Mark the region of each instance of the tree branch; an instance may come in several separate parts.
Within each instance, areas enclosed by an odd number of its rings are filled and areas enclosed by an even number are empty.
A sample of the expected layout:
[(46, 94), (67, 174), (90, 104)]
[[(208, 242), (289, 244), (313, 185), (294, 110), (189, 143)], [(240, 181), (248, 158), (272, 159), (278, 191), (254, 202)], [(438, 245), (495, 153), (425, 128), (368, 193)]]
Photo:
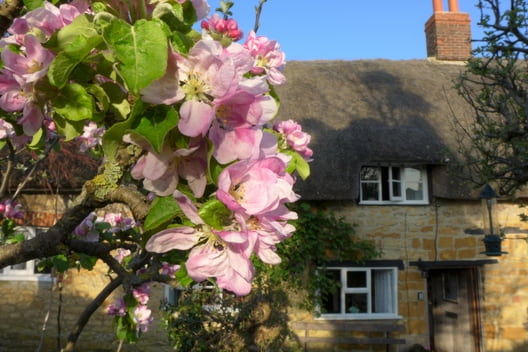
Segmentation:
[(94, 300), (89, 303), (79, 318), (71, 333), (69, 334), (66, 346), (64, 347), (63, 352), (73, 352), (77, 341), (82, 331), (92, 315), (104, 302), (107, 297), (116, 289), (122, 284), (124, 278), (122, 276), (118, 276), (110, 282), (97, 296)]
[(63, 252), (66, 248), (64, 243), (68, 237), (82, 220), (88, 216), (90, 212), (97, 208), (96, 204), (92, 204), (84, 199), (84, 201), (68, 210), (62, 218), (52, 227), (45, 233), (31, 239), (14, 244), (8, 244), (0, 246), (0, 268), (24, 262), (38, 258), (43, 258), (53, 256)]

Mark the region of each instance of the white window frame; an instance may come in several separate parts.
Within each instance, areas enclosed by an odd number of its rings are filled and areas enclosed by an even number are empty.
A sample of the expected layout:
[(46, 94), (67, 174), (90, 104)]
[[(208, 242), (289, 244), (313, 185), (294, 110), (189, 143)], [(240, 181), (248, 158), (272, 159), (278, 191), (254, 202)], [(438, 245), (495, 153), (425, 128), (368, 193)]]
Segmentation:
[[(361, 172), (359, 183), (360, 197), (359, 204), (370, 204), (374, 205), (389, 204), (425, 205), (429, 203), (428, 178), (426, 167), (410, 166), (404, 166), (400, 167), (392, 166), (364, 166), (361, 168), (371, 168), (377, 170), (377, 180), (361, 180)], [(406, 197), (406, 186), (407, 184), (415, 181), (406, 180), (406, 175), (409, 171), (409, 169), (415, 169), (420, 171), (420, 184), (422, 188), (423, 195), (423, 199), (419, 200), (408, 200)], [(363, 192), (363, 184), (377, 184), (378, 192), (378, 199), (364, 199)], [(387, 183), (389, 199), (387, 200), (382, 199), (383, 195), (383, 191), (382, 168), (388, 168), (388, 176)], [(400, 196), (395, 196), (393, 190), (393, 183), (400, 183)], [(400, 179), (394, 179), (393, 174), (394, 167), (400, 169)]]
[[(46, 281), (53, 282), (53, 277), (48, 273), (35, 273), (36, 260), (31, 260), (26, 262), (25, 261), (26, 269), (18, 269), (14, 268), (15, 265), (2, 268), (0, 275), (0, 281)], [(43, 228), (29, 226), (16, 226), (16, 231), (24, 234), (27, 240), (28, 239), (34, 238), (39, 230), (47, 230)]]
[[(353, 320), (402, 319), (398, 312), (398, 267), (336, 267), (334, 266), (325, 268), (327, 270), (340, 270), (340, 288), (338, 288), (340, 296), (340, 313), (325, 313), (318, 307), (318, 320)], [(392, 306), (392, 312), (377, 313), (372, 311), (372, 300), (374, 299), (371, 287), (372, 273), (373, 270), (385, 270), (390, 272), (392, 276), (390, 284), (391, 294), (390, 298), (392, 302), (388, 303)], [(363, 293), (367, 294), (367, 312), (359, 313), (346, 313), (346, 300), (345, 295), (351, 293)], [(346, 287), (347, 277), (347, 272), (366, 272), (366, 287), (360, 287), (352, 288)]]

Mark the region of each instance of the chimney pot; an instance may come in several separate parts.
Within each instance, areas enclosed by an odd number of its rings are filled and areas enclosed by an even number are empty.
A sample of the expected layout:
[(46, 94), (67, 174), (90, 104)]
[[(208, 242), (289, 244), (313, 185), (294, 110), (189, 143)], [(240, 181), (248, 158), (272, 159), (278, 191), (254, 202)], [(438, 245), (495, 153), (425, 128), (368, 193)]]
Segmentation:
[(443, 11), (443, 7), (442, 0), (433, 0), (433, 6), (434, 12), (441, 12)]
[(449, 11), (452, 12), (459, 12), (458, 0), (450, 0), (448, 1)]

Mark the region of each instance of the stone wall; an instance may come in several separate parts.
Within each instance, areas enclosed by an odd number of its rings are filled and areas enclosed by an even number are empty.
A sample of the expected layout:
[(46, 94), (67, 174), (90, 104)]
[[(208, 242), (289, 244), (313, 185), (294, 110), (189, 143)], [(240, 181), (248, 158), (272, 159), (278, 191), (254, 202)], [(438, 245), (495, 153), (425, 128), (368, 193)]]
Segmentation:
[[(92, 271), (70, 269), (60, 283), (47, 281), (0, 281), (0, 291), (2, 295), (0, 306), (0, 352), (19, 352), (36, 351), (38, 346), (42, 346), (41, 351), (58, 351), (58, 338), (62, 347), (69, 333), (87, 304), (105, 287), (109, 280), (105, 274), (107, 270), (105, 264), (100, 264)], [(105, 352), (116, 351), (119, 343), (116, 338), (113, 318), (104, 313), (106, 308), (121, 291), (108, 299), (93, 315), (81, 334), (77, 344), (77, 350), (85, 352)], [(154, 285), (148, 307), (153, 310), (155, 320), (149, 331), (145, 333), (137, 344), (124, 346), (121, 351), (154, 351), (167, 352), (172, 350), (168, 344), (166, 334), (161, 325), (161, 313), (159, 309), (163, 296), (163, 289), (158, 285)], [(60, 326), (58, 319), (60, 315)]]
[[(466, 202), (439, 200), (428, 206), (355, 206), (345, 203), (333, 203), (328, 206), (338, 215), (344, 216), (350, 223), (357, 224), (356, 233), (361, 237), (374, 240), (383, 253), (382, 259), (402, 259), (406, 268), (399, 273), (399, 312), (403, 317), (403, 322), (407, 327), (407, 340), (409, 344), (419, 343), (425, 346), (429, 344), (427, 301), (427, 284), (422, 272), (415, 266), (409, 264), (414, 261), (474, 260), (491, 258), (480, 253), (484, 251), (483, 235), (478, 233), (483, 227), (482, 209), (480, 202)], [(512, 352), (528, 350), (528, 224), (520, 221), (519, 214), (528, 209), (507, 203), (498, 203), (498, 223), (505, 232), (502, 250), (509, 253), (498, 257), (491, 257), (499, 262), (483, 266), (480, 275), (480, 307), (481, 327), (484, 347), (487, 352)], [(418, 299), (418, 292), (423, 292), (425, 296), (423, 301)], [(406, 351), (407, 347), (400, 347), (399, 351)]]

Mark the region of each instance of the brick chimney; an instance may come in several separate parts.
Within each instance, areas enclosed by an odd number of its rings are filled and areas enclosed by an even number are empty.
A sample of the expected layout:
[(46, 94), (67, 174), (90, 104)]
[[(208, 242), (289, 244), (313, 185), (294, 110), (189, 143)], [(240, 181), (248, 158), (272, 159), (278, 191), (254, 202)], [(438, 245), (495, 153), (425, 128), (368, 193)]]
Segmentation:
[(470, 17), (468, 13), (462, 13), (459, 11), (458, 0), (448, 0), (448, 12), (443, 11), (442, 0), (433, 0), (433, 5), (434, 13), (425, 24), (425, 28), (427, 48), (427, 56), (441, 60), (460, 61), (464, 61), (471, 57), (471, 38)]

